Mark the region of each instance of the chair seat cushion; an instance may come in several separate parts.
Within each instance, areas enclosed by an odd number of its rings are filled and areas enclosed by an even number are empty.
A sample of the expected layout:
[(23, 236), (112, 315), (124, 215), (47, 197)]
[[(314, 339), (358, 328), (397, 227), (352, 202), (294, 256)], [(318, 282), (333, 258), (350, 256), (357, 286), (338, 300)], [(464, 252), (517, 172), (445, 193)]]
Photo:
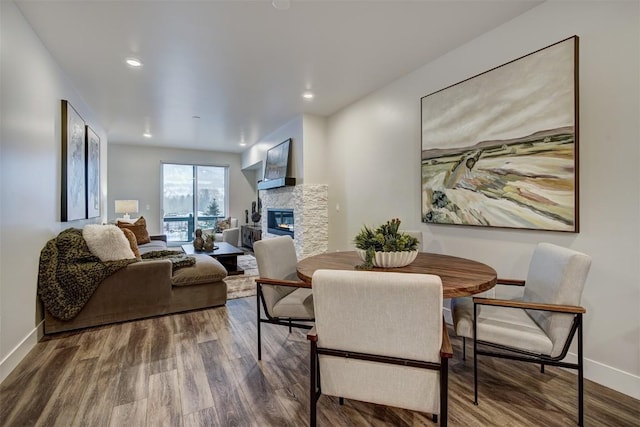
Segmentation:
[(298, 288), (281, 299), (273, 306), (272, 315), (275, 317), (279, 317), (303, 319), (314, 319), (314, 308), (312, 290), (308, 288)]
[[(518, 348), (523, 350), (546, 355), (550, 354), (554, 345), (551, 340), (546, 334), (523, 309), (491, 306), (483, 305), (478, 318), (478, 340)], [(470, 309), (473, 310), (473, 304)]]

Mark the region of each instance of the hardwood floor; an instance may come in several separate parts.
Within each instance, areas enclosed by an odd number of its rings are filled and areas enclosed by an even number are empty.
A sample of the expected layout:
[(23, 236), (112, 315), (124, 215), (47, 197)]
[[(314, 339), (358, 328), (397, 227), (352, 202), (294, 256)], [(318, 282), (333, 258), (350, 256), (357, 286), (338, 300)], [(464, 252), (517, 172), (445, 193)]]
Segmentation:
[[(257, 362), (254, 296), (229, 301), (226, 307), (184, 313), (45, 337), (0, 386), (0, 426), (303, 426), (308, 424), (308, 345), (304, 331), (296, 330), (290, 335), (287, 328), (270, 325), (263, 326), (263, 361)], [(461, 361), (461, 340), (452, 335), (455, 355), (450, 364), (449, 421), (452, 426), (573, 426), (577, 420), (575, 374), (547, 366), (545, 375), (540, 373), (537, 366), (495, 359), (480, 358), (480, 405), (473, 406), (473, 383), (472, 358)], [(322, 426), (401, 426), (434, 425), (426, 414), (348, 400), (340, 407), (335, 398), (324, 396), (319, 401), (318, 424)], [(585, 426), (640, 426), (640, 401), (585, 380)]]

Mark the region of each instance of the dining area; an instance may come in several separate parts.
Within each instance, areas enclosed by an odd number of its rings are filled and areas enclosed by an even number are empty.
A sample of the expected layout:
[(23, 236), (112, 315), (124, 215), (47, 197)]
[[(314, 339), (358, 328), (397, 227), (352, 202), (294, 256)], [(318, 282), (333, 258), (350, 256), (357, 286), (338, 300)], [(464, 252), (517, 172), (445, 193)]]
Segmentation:
[[(382, 226), (415, 253), (405, 265), (391, 266), (380, 261), (374, 263), (356, 237), (356, 250), (327, 252), (298, 259), (291, 238), (283, 236), (255, 242), (254, 248), (258, 269), (256, 304), (256, 320), (258, 343), (258, 361), (262, 360), (262, 324), (273, 324), (304, 331), (309, 345), (308, 397), (309, 401), (308, 424), (314, 426), (335, 415), (323, 413), (329, 399), (332, 411), (340, 411), (349, 402), (359, 405), (367, 404), (411, 411), (444, 427), (452, 420), (459, 420), (460, 414), (451, 411), (450, 401), (471, 403), (473, 407), (494, 406), (495, 387), (509, 387), (513, 393), (516, 385), (495, 382), (495, 363), (506, 364), (512, 378), (521, 378), (534, 363), (542, 376), (535, 379), (527, 378), (518, 394), (526, 395), (531, 386), (539, 388), (538, 380), (544, 382), (545, 366), (557, 366), (575, 370), (570, 402), (563, 402), (562, 420), (584, 426), (584, 388), (582, 356), (582, 316), (586, 311), (580, 304), (581, 293), (590, 267), (590, 256), (544, 242), (535, 247), (526, 279), (501, 279), (493, 267), (473, 259), (423, 251), (420, 232), (400, 232), (393, 219)], [(495, 290), (488, 294), (497, 285), (518, 286), (523, 296), (515, 300), (493, 298)], [(564, 360), (573, 340), (578, 346), (577, 363)], [(443, 307), (446, 299), (451, 301), (452, 324), (446, 323)], [(449, 384), (462, 385), (466, 393), (451, 395)], [(380, 240), (378, 230), (368, 230), (372, 238)], [(553, 403), (558, 396), (551, 393), (547, 398)]]

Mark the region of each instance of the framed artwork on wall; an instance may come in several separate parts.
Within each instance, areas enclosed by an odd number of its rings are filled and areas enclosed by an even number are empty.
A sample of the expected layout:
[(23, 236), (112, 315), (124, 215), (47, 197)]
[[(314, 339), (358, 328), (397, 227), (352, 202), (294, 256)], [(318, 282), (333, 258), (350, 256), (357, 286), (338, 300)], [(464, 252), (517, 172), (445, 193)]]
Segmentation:
[(578, 37), (574, 36), (421, 98), (421, 162), (422, 222), (431, 223), (574, 232), (579, 232), (578, 200)]
[(86, 128), (86, 178), (87, 218), (94, 218), (100, 216), (101, 199), (100, 186), (100, 140), (97, 134), (87, 125)]
[(61, 129), (62, 139), (62, 164), (61, 173), (62, 181), (61, 190), (62, 194), (61, 203), (61, 222), (72, 221), (86, 218), (86, 179), (85, 172), (86, 168), (85, 159), (85, 122), (68, 101), (62, 99), (62, 125)]

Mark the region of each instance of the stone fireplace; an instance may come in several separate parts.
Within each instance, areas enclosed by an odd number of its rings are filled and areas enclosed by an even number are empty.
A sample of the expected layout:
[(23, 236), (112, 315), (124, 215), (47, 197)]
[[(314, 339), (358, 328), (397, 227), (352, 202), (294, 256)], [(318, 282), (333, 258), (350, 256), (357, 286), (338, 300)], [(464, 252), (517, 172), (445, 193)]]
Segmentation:
[[(269, 211), (292, 212), (293, 237), (298, 259), (326, 252), (328, 248), (328, 186), (321, 184), (299, 184), (301, 185), (283, 187), (265, 190), (260, 190), (259, 195), (262, 201), (262, 212), (261, 227), (263, 231), (262, 238), (266, 239), (274, 237), (283, 233), (269, 231)], [(281, 223), (286, 225), (287, 218)], [(280, 214), (280, 219), (285, 218)]]

